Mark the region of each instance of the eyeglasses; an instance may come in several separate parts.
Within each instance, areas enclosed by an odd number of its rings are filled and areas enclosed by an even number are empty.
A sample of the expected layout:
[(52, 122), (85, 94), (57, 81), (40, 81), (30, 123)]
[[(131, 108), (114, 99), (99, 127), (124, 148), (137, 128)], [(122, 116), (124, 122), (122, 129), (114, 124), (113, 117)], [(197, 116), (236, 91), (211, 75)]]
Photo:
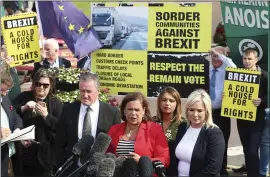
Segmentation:
[(44, 86), (43, 87), (43, 88), (47, 88), (51, 85), (46, 83), (35, 82), (35, 86), (38, 87)]

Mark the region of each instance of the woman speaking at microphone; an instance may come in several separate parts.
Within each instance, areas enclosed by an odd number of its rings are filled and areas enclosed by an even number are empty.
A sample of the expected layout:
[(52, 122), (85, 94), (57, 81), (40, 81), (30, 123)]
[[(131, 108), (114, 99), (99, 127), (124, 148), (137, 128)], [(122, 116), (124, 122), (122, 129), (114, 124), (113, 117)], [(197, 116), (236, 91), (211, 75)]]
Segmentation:
[[(61, 114), (62, 110), (62, 105), (61, 101), (57, 99), (54, 95), (54, 85), (55, 81), (53, 76), (48, 70), (44, 69), (40, 69), (34, 76), (33, 81), (32, 90), (23, 92), (15, 99), (14, 104), (17, 113), (22, 117), (24, 126), (27, 127), (35, 124), (35, 139), (36, 143), (32, 141), (26, 141), (22, 142), (23, 144), (21, 160), (23, 163), (23, 173), (25, 174), (20, 174), (20, 176), (49, 176), (55, 161), (54, 149), (55, 141), (56, 125)], [(38, 141), (41, 144), (37, 144)]]
[(170, 162), (169, 151), (167, 140), (160, 125), (154, 122), (151, 122), (151, 116), (147, 101), (144, 94), (137, 92), (127, 94), (123, 99), (120, 107), (121, 117), (124, 122), (115, 125), (110, 128), (108, 134), (112, 139), (111, 143), (107, 151), (115, 154), (120, 157), (126, 158), (127, 157), (131, 157), (138, 163), (141, 156), (148, 156), (152, 161), (159, 160), (163, 163), (165, 167), (168, 167)]

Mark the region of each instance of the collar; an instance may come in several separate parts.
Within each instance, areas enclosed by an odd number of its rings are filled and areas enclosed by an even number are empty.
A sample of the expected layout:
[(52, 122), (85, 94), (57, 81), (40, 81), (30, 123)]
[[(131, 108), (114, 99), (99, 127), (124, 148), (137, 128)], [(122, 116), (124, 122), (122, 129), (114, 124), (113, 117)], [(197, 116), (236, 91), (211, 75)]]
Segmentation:
[[(90, 106), (91, 110), (97, 110), (99, 107), (99, 100), (98, 99), (91, 105)], [(87, 105), (81, 104), (81, 106), (83, 109), (83, 111), (86, 111), (88, 107)]]
[[(220, 72), (224, 67), (226, 65), (223, 64), (219, 67), (215, 69)], [(210, 66), (210, 71), (212, 72), (215, 68), (211, 65)]]

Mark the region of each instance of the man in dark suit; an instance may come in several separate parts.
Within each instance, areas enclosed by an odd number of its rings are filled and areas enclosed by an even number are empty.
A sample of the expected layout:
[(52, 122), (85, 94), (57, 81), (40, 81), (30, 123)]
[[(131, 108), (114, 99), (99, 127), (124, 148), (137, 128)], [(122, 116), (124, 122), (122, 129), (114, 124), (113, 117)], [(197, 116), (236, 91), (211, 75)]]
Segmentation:
[(83, 135), (88, 134), (92, 135), (95, 138), (101, 132), (107, 133), (112, 125), (120, 123), (120, 118), (119, 111), (117, 108), (110, 105), (102, 102), (98, 100), (99, 92), (99, 82), (98, 77), (94, 74), (88, 72), (81, 75), (79, 84), (80, 96), (80, 100), (67, 105), (63, 109), (62, 114), (58, 123), (56, 135), (56, 159), (58, 167), (62, 165), (66, 159), (72, 155), (72, 149), (73, 147)]
[(39, 68), (43, 67), (44, 68), (64, 67), (67, 68), (71, 67), (71, 62), (68, 60), (61, 57), (59, 57), (59, 46), (58, 42), (54, 39), (47, 39), (44, 44), (44, 47), (45, 53), (42, 54), (42, 61), (40, 62), (34, 63), (34, 69), (32, 74), (32, 78)]
[[(8, 137), (11, 133), (23, 128), (23, 124), (21, 119), (16, 113), (12, 106), (10, 101), (7, 95), (9, 90), (13, 85), (12, 77), (10, 75), (6, 70), (2, 70), (1, 73), (1, 139), (4, 138)], [(15, 147), (14, 143), (10, 143), (3, 145), (1, 148), (1, 176), (8, 176), (9, 161), (11, 156), (16, 153)]]
[(91, 70), (91, 58), (88, 56), (83, 57), (82, 59), (78, 60), (77, 64), (77, 68), (79, 68), (87, 70)]

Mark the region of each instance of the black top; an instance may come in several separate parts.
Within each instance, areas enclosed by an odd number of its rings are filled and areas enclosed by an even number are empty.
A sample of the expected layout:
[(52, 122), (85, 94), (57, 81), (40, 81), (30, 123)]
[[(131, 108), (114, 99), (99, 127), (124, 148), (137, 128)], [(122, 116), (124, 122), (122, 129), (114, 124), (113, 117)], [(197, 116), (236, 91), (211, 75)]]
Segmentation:
[[(222, 131), (217, 127), (209, 127), (207, 128), (205, 124), (201, 130), (193, 150), (190, 167), (190, 176), (218, 176), (222, 165), (224, 150), (225, 152), (225, 143)], [(183, 122), (179, 125), (175, 143), (174, 150), (175, 151), (176, 147), (181, 140), (185, 134), (188, 128), (187, 123)], [(175, 164), (178, 164), (178, 158), (174, 157), (176, 160)], [(177, 172), (174, 176), (178, 176)], [(175, 156), (175, 153), (173, 155)]]
[(24, 164), (35, 167), (38, 163), (45, 169), (50, 170), (53, 165), (55, 165), (55, 156), (54, 151), (56, 131), (56, 126), (61, 114), (62, 110), (62, 102), (56, 98), (51, 98), (47, 97), (44, 101), (47, 105), (48, 113), (47, 117), (44, 119), (39, 115), (35, 114), (30, 111), (21, 112), (21, 106), (25, 105), (28, 101), (36, 101), (34, 95), (32, 91), (27, 91), (21, 93), (14, 101), (14, 106), (18, 114), (22, 117), (23, 121), (25, 127), (32, 125), (35, 125), (35, 140), (41, 143), (39, 145), (33, 144), (27, 148), (23, 148), (24, 155), (23, 158)]

